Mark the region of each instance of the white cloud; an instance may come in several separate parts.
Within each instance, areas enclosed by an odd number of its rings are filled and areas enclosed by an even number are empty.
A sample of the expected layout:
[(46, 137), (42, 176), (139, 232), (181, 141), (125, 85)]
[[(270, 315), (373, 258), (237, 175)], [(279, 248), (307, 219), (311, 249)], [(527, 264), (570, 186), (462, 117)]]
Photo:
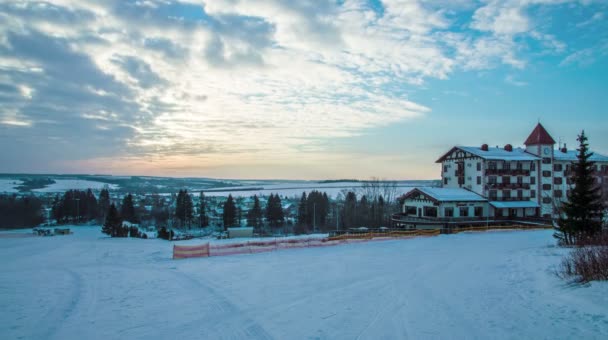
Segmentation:
[[(543, 32), (527, 14), (530, 5), (550, 4), (548, 0), (486, 1), (477, 9), (477, 2), (464, 0), (445, 4), (442, 0), (424, 1), (385, 0), (380, 11), (362, 0), (347, 0), (343, 2), (274, 0), (262, 1), (229, 0), (191, 1), (56, 0), (49, 2), (32, 2), (3, 4), (0, 19), (6, 23), (0, 27), (0, 72), (5, 72), (6, 82), (17, 81), (22, 101), (10, 103), (10, 107), (19, 112), (21, 119), (4, 118), (4, 122), (38, 122), (46, 110), (54, 114), (48, 121), (79, 119), (94, 133), (100, 133), (117, 146), (112, 151), (135, 157), (168, 157), (175, 154), (194, 155), (202, 162), (207, 155), (226, 154), (221, 158), (278, 155), (296, 158), (300, 149), (321, 151), (318, 140), (355, 136), (368, 129), (425, 116), (431, 109), (408, 98), (406, 89), (419, 87), (431, 79), (446, 79), (457, 70), (487, 70), (504, 64), (521, 70), (529, 62), (519, 54), (525, 47), (519, 37), (534, 39), (555, 53), (562, 53), (566, 47), (556, 36)], [(463, 24), (455, 14), (462, 9), (466, 12), (475, 9), (470, 22)], [(515, 85), (523, 83), (508, 77), (504, 80)], [(33, 43), (15, 46), (26, 37)], [(60, 135), (62, 124), (52, 125)], [(24, 105), (25, 100), (36, 103), (35, 107)]]

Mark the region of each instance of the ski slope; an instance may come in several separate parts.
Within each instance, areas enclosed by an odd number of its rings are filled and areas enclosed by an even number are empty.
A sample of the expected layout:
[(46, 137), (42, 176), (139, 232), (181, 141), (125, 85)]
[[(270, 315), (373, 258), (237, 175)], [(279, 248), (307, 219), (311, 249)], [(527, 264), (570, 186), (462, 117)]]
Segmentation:
[(289, 250), (266, 253), (171, 261), (171, 243), (162, 240), (112, 239), (104, 237), (96, 227), (75, 228), (74, 235), (50, 237), (20, 237), (0, 232), (0, 305), (0, 339), (284, 339), (288, 338), (349, 339), (397, 338), (402, 339), (523, 339), (608, 339), (608, 283), (595, 283), (585, 286), (568, 285), (551, 273), (565, 251), (554, 247), (550, 231), (510, 231), (448, 235), (435, 237)]

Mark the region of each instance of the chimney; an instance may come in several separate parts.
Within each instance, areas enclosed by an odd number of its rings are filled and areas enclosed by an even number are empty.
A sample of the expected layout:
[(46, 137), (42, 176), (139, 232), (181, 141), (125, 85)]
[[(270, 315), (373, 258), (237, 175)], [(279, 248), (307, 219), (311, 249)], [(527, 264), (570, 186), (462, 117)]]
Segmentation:
[(481, 150), (484, 151), (488, 151), (488, 144), (482, 144), (481, 146)]
[(511, 144), (506, 144), (504, 148), (504, 150), (508, 152), (512, 152), (513, 150), (513, 148)]
[(567, 149), (566, 144), (565, 142), (562, 148), (561, 147), (561, 152), (563, 153), (567, 153)]

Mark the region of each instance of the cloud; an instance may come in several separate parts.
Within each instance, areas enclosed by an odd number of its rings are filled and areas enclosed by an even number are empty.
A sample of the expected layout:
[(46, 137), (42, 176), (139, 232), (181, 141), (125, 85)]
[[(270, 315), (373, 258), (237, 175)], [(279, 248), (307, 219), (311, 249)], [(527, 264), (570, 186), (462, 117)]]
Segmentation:
[[(106, 160), (111, 156), (138, 164), (149, 164), (150, 160), (167, 162), (174, 157), (191, 157), (199, 162), (209, 162), (211, 157), (229, 163), (242, 158), (295, 160), (305, 152), (323, 152), (322, 141), (362, 135), (368, 130), (426, 116), (431, 108), (410, 98), (410, 93), (432, 80), (449, 78), (454, 72), (488, 70), (506, 65), (510, 69), (524, 69), (530, 61), (525, 56), (532, 40), (543, 49), (559, 55), (569, 48), (556, 34), (545, 31), (529, 13), (533, 8), (553, 5), (546, 1), (424, 1), (302, 1), (274, 0), (263, 1), (225, 0), (201, 1), (57, 0), (1, 3), (0, 9), (0, 132), (33, 150), (40, 145), (68, 151), (57, 157), (81, 164), (99, 164), (88, 158)], [(588, 52), (583, 49), (562, 64), (570, 64)], [(514, 85), (523, 84), (509, 76), (504, 80)]]

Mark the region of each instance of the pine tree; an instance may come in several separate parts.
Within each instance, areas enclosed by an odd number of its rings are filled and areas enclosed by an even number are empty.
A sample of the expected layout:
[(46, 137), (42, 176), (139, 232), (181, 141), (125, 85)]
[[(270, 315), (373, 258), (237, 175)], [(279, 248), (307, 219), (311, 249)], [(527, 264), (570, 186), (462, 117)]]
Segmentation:
[(298, 216), (296, 228), (296, 234), (303, 234), (308, 232), (308, 214), (307, 212), (308, 208), (307, 197), (305, 192), (303, 192), (300, 201), (298, 205)]
[(346, 195), (345, 200), (343, 218), (343, 224), (346, 229), (356, 227), (356, 215), (357, 203), (356, 194), (353, 192), (348, 192)]
[(276, 195), (271, 194), (268, 200), (266, 213), (266, 217), (269, 224), (272, 228), (277, 228), (283, 224), (284, 220), (284, 213), (282, 207), (282, 203), (280, 198), (278, 194)]
[(98, 201), (98, 213), (97, 215), (100, 219), (105, 221), (105, 218), (108, 211), (109, 210), (110, 202), (109, 189), (105, 188), (101, 190)]
[(133, 200), (133, 197), (130, 193), (124, 197), (122, 202), (120, 215), (123, 220), (133, 223), (138, 223), (138, 220), (135, 211)]
[(256, 232), (259, 232), (262, 225), (262, 212), (259, 200), (256, 194), (253, 197), (254, 203), (252, 208), (248, 211), (247, 216), (247, 222), (248, 226), (252, 226)]
[(205, 193), (201, 191), (199, 201), (199, 223), (201, 228), (206, 228), (209, 224), (209, 220), (206, 213), (206, 199), (204, 194)]
[(118, 214), (118, 212), (114, 204), (111, 204), (107, 213), (106, 214), (106, 218), (102, 228), (102, 232), (113, 237), (120, 237), (122, 233), (122, 221)]
[(227, 230), (228, 227), (231, 227), (236, 225), (236, 213), (237, 213), (235, 204), (232, 195), (229, 195), (228, 198), (224, 204), (223, 209), (223, 216), (224, 230)]
[(360, 200), (359, 205), (357, 211), (357, 225), (367, 227), (371, 226), (370, 225), (369, 215), (370, 213), (370, 207), (366, 196), (364, 195), (363, 195)]
[(579, 239), (583, 237), (591, 237), (596, 233), (601, 230), (604, 207), (601, 200), (601, 188), (596, 184), (594, 176), (595, 162), (589, 160), (593, 153), (589, 151), (589, 146), (584, 131), (578, 137), (579, 145), (577, 157), (577, 161), (571, 164), (572, 172), (571, 180), (574, 185), (571, 189), (568, 195), (568, 201), (563, 203), (561, 210), (563, 216), (559, 221), (554, 236), (561, 242), (566, 245), (572, 245)]

